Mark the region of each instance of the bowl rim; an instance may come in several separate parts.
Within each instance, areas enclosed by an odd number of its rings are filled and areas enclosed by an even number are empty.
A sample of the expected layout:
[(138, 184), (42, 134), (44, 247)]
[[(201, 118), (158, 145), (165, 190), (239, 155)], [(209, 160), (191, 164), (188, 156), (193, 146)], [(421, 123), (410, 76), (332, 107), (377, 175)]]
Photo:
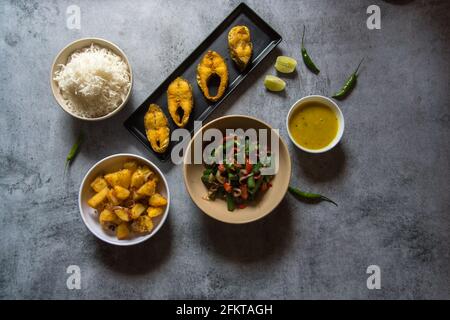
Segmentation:
[[(298, 148), (305, 152), (313, 154), (317, 154), (324, 153), (334, 148), (341, 141), (345, 128), (345, 120), (342, 112), (340, 108), (335, 101), (325, 96), (319, 95), (309, 95), (301, 98), (294, 103), (290, 108), (286, 117), (286, 127), (288, 135), (293, 144)], [(337, 114), (339, 123), (339, 127), (336, 136), (330, 144), (320, 149), (309, 149), (302, 146), (295, 141), (290, 131), (289, 126), (289, 121), (294, 111), (307, 99), (324, 100), (328, 102), (332, 105), (334, 109), (333, 111)]]
[[(108, 40), (102, 38), (96, 37), (85, 37), (73, 41), (68, 44), (60, 50), (53, 60), (52, 65), (50, 72), (50, 85), (53, 96), (60, 108), (68, 114), (75, 118), (86, 121), (99, 121), (107, 119), (111, 117), (117, 113), (122, 110), (129, 100), (131, 95), (133, 84), (133, 74), (130, 62), (129, 62), (128, 58), (124, 52), (119, 46), (112, 42)], [(88, 118), (79, 116), (71, 112), (64, 107), (62, 105), (56, 96), (56, 90), (59, 90), (59, 88), (53, 79), (53, 77), (57, 67), (56, 62), (62, 54), (68, 50), (72, 46), (83, 41), (91, 41), (95, 44), (97, 44), (103, 47), (105, 46), (101, 42), (106, 43), (111, 46), (120, 53), (121, 56), (124, 60), (128, 67), (130, 75), (130, 85), (129, 90), (124, 100), (116, 109), (109, 113), (103, 116), (95, 118)]]
[[(165, 222), (169, 213), (170, 201), (170, 190), (166, 179), (164, 175), (158, 167), (151, 161), (141, 156), (135, 154), (127, 153), (118, 153), (106, 157), (96, 162), (87, 172), (84, 176), (80, 185), (78, 195), (78, 201), (79, 211), (82, 219), (85, 225), (90, 232), (99, 239), (105, 242), (113, 245), (122, 246), (130, 246), (138, 244), (143, 242), (154, 236), (161, 228)], [(120, 242), (120, 240), (117, 242), (102, 237), (102, 235), (97, 233), (87, 222), (85, 218), (83, 212), (81, 196), (82, 198), (82, 191), (88, 177), (95, 168), (99, 165), (105, 161), (117, 157), (127, 157), (137, 159), (142, 161), (151, 166), (151, 169), (157, 171), (161, 177), (164, 183), (165, 188), (167, 193), (167, 204), (161, 220), (157, 226), (149, 233), (138, 238), (134, 241), (130, 242)]]
[[(235, 115), (226, 115), (213, 120), (205, 124), (198, 130), (195, 133), (191, 139), (186, 149), (186, 153), (183, 158), (183, 178), (185, 186), (188, 192), (189, 196), (191, 200), (203, 213), (212, 218), (218, 221), (230, 224), (236, 225), (240, 225), (257, 221), (262, 219), (267, 216), (276, 209), (283, 200), (288, 190), (289, 182), (288, 182), (284, 192), (277, 192), (283, 194), (283, 197), (280, 197), (280, 200), (275, 203), (265, 214), (251, 219), (239, 221), (231, 221), (219, 219), (219, 218), (204, 211), (194, 200), (191, 195), (193, 191), (191, 189), (188, 183), (186, 173), (187, 167), (191, 165), (186, 163), (186, 157), (190, 156), (191, 147), (193, 142), (204, 128), (222, 120), (228, 118), (236, 118), (236, 117), (249, 119), (260, 123), (268, 128), (273, 129), (273, 127), (261, 120), (257, 118), (247, 115), (233, 114)], [(287, 157), (288, 168), (289, 172), (288, 176), (290, 182), (292, 171), (292, 166), (291, 159), (288, 148), (286, 144), (279, 133), (275, 133), (278, 137), (286, 151), (288, 156)]]

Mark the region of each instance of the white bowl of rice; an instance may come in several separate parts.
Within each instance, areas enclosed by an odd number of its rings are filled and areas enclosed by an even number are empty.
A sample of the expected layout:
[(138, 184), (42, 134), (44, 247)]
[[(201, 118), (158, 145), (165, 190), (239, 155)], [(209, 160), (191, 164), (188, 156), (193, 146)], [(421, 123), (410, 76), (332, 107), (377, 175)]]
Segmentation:
[(81, 120), (96, 121), (108, 118), (119, 112), (125, 105), (130, 97), (132, 85), (132, 71), (126, 55), (118, 46), (106, 40), (98, 38), (82, 38), (71, 43), (61, 50), (53, 62), (50, 81), (53, 94), (60, 107), (72, 116)]

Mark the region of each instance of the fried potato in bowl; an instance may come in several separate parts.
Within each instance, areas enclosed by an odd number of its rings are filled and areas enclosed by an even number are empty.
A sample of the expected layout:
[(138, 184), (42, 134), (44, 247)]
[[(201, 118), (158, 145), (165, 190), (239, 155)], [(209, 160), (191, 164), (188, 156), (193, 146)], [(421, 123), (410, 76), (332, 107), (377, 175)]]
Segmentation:
[(83, 222), (94, 235), (105, 242), (116, 245), (125, 246), (140, 243), (150, 238), (159, 230), (166, 220), (170, 204), (170, 193), (166, 179), (156, 165), (144, 158), (133, 154), (117, 154), (105, 158), (94, 165), (85, 176), (80, 187), (79, 196), (79, 207)]

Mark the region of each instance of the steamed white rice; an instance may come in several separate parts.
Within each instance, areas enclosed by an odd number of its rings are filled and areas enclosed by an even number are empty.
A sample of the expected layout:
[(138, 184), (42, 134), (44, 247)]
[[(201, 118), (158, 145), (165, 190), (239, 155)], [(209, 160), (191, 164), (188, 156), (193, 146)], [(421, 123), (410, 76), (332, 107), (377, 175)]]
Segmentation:
[(80, 117), (89, 118), (95, 118), (107, 115), (119, 107), (126, 98), (131, 86), (131, 77), (129, 69), (125, 61), (119, 56), (108, 49), (92, 44), (91, 46), (74, 52), (70, 56), (66, 65), (60, 65), (60, 69), (55, 73), (54, 79), (58, 84), (61, 93), (69, 110)]

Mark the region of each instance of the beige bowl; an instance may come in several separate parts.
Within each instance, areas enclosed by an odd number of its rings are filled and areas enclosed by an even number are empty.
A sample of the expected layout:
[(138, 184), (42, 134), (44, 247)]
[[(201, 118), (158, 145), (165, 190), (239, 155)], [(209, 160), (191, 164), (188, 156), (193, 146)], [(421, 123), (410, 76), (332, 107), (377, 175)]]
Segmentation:
[[(133, 83), (133, 78), (131, 66), (124, 52), (115, 44), (106, 40), (99, 38), (83, 38), (70, 43), (59, 52), (54, 61), (51, 69), (50, 82), (53, 95), (61, 108), (70, 115), (81, 120), (96, 121), (107, 119), (120, 111), (125, 106), (129, 99)], [(90, 118), (82, 117), (71, 112), (62, 96), (59, 88), (57, 82), (53, 80), (55, 72), (59, 69), (61, 64), (66, 64), (69, 56), (74, 52), (80, 49), (90, 46), (91, 44), (95, 44), (110, 50), (122, 58), (127, 65), (130, 73), (130, 88), (124, 101), (113, 111), (103, 116), (95, 118)]]
[(231, 115), (222, 117), (212, 121), (201, 128), (194, 136), (190, 142), (186, 151), (183, 168), (184, 181), (188, 192), (194, 203), (205, 213), (211, 217), (223, 222), (235, 224), (240, 224), (255, 221), (264, 217), (277, 207), (284, 197), (289, 184), (291, 173), (291, 161), (287, 147), (279, 135), (279, 170), (271, 182), (273, 186), (244, 209), (236, 209), (232, 212), (227, 210), (226, 200), (221, 199), (217, 199), (213, 201), (205, 200), (207, 189), (201, 180), (202, 173), (205, 168), (203, 164), (188, 164), (187, 159), (193, 159), (193, 144), (198, 143), (201, 145), (206, 146), (208, 142), (204, 144), (200, 141), (200, 132), (204, 132), (207, 129), (215, 128), (223, 132), (227, 129), (234, 129), (241, 128), (245, 130), (250, 128), (259, 129), (272, 129), (269, 125), (255, 118), (241, 115)]
[[(168, 184), (163, 174), (155, 164), (148, 160), (140, 156), (132, 154), (116, 154), (107, 157), (96, 163), (86, 174), (82, 181), (79, 191), (78, 203), (81, 216), (83, 221), (89, 230), (98, 238), (110, 244), (121, 246), (128, 246), (140, 243), (148, 239), (158, 232), (166, 220), (169, 211), (170, 201), (170, 193)], [(155, 174), (159, 179), (157, 188), (157, 192), (164, 196), (167, 200), (167, 204), (163, 214), (153, 219), (154, 227), (151, 232), (140, 235), (134, 233), (129, 239), (119, 240), (114, 233), (106, 230), (101, 226), (98, 220), (98, 214), (95, 209), (90, 207), (86, 202), (95, 194), (90, 185), (98, 175), (120, 170), (127, 160), (135, 160), (140, 164), (147, 165)]]

